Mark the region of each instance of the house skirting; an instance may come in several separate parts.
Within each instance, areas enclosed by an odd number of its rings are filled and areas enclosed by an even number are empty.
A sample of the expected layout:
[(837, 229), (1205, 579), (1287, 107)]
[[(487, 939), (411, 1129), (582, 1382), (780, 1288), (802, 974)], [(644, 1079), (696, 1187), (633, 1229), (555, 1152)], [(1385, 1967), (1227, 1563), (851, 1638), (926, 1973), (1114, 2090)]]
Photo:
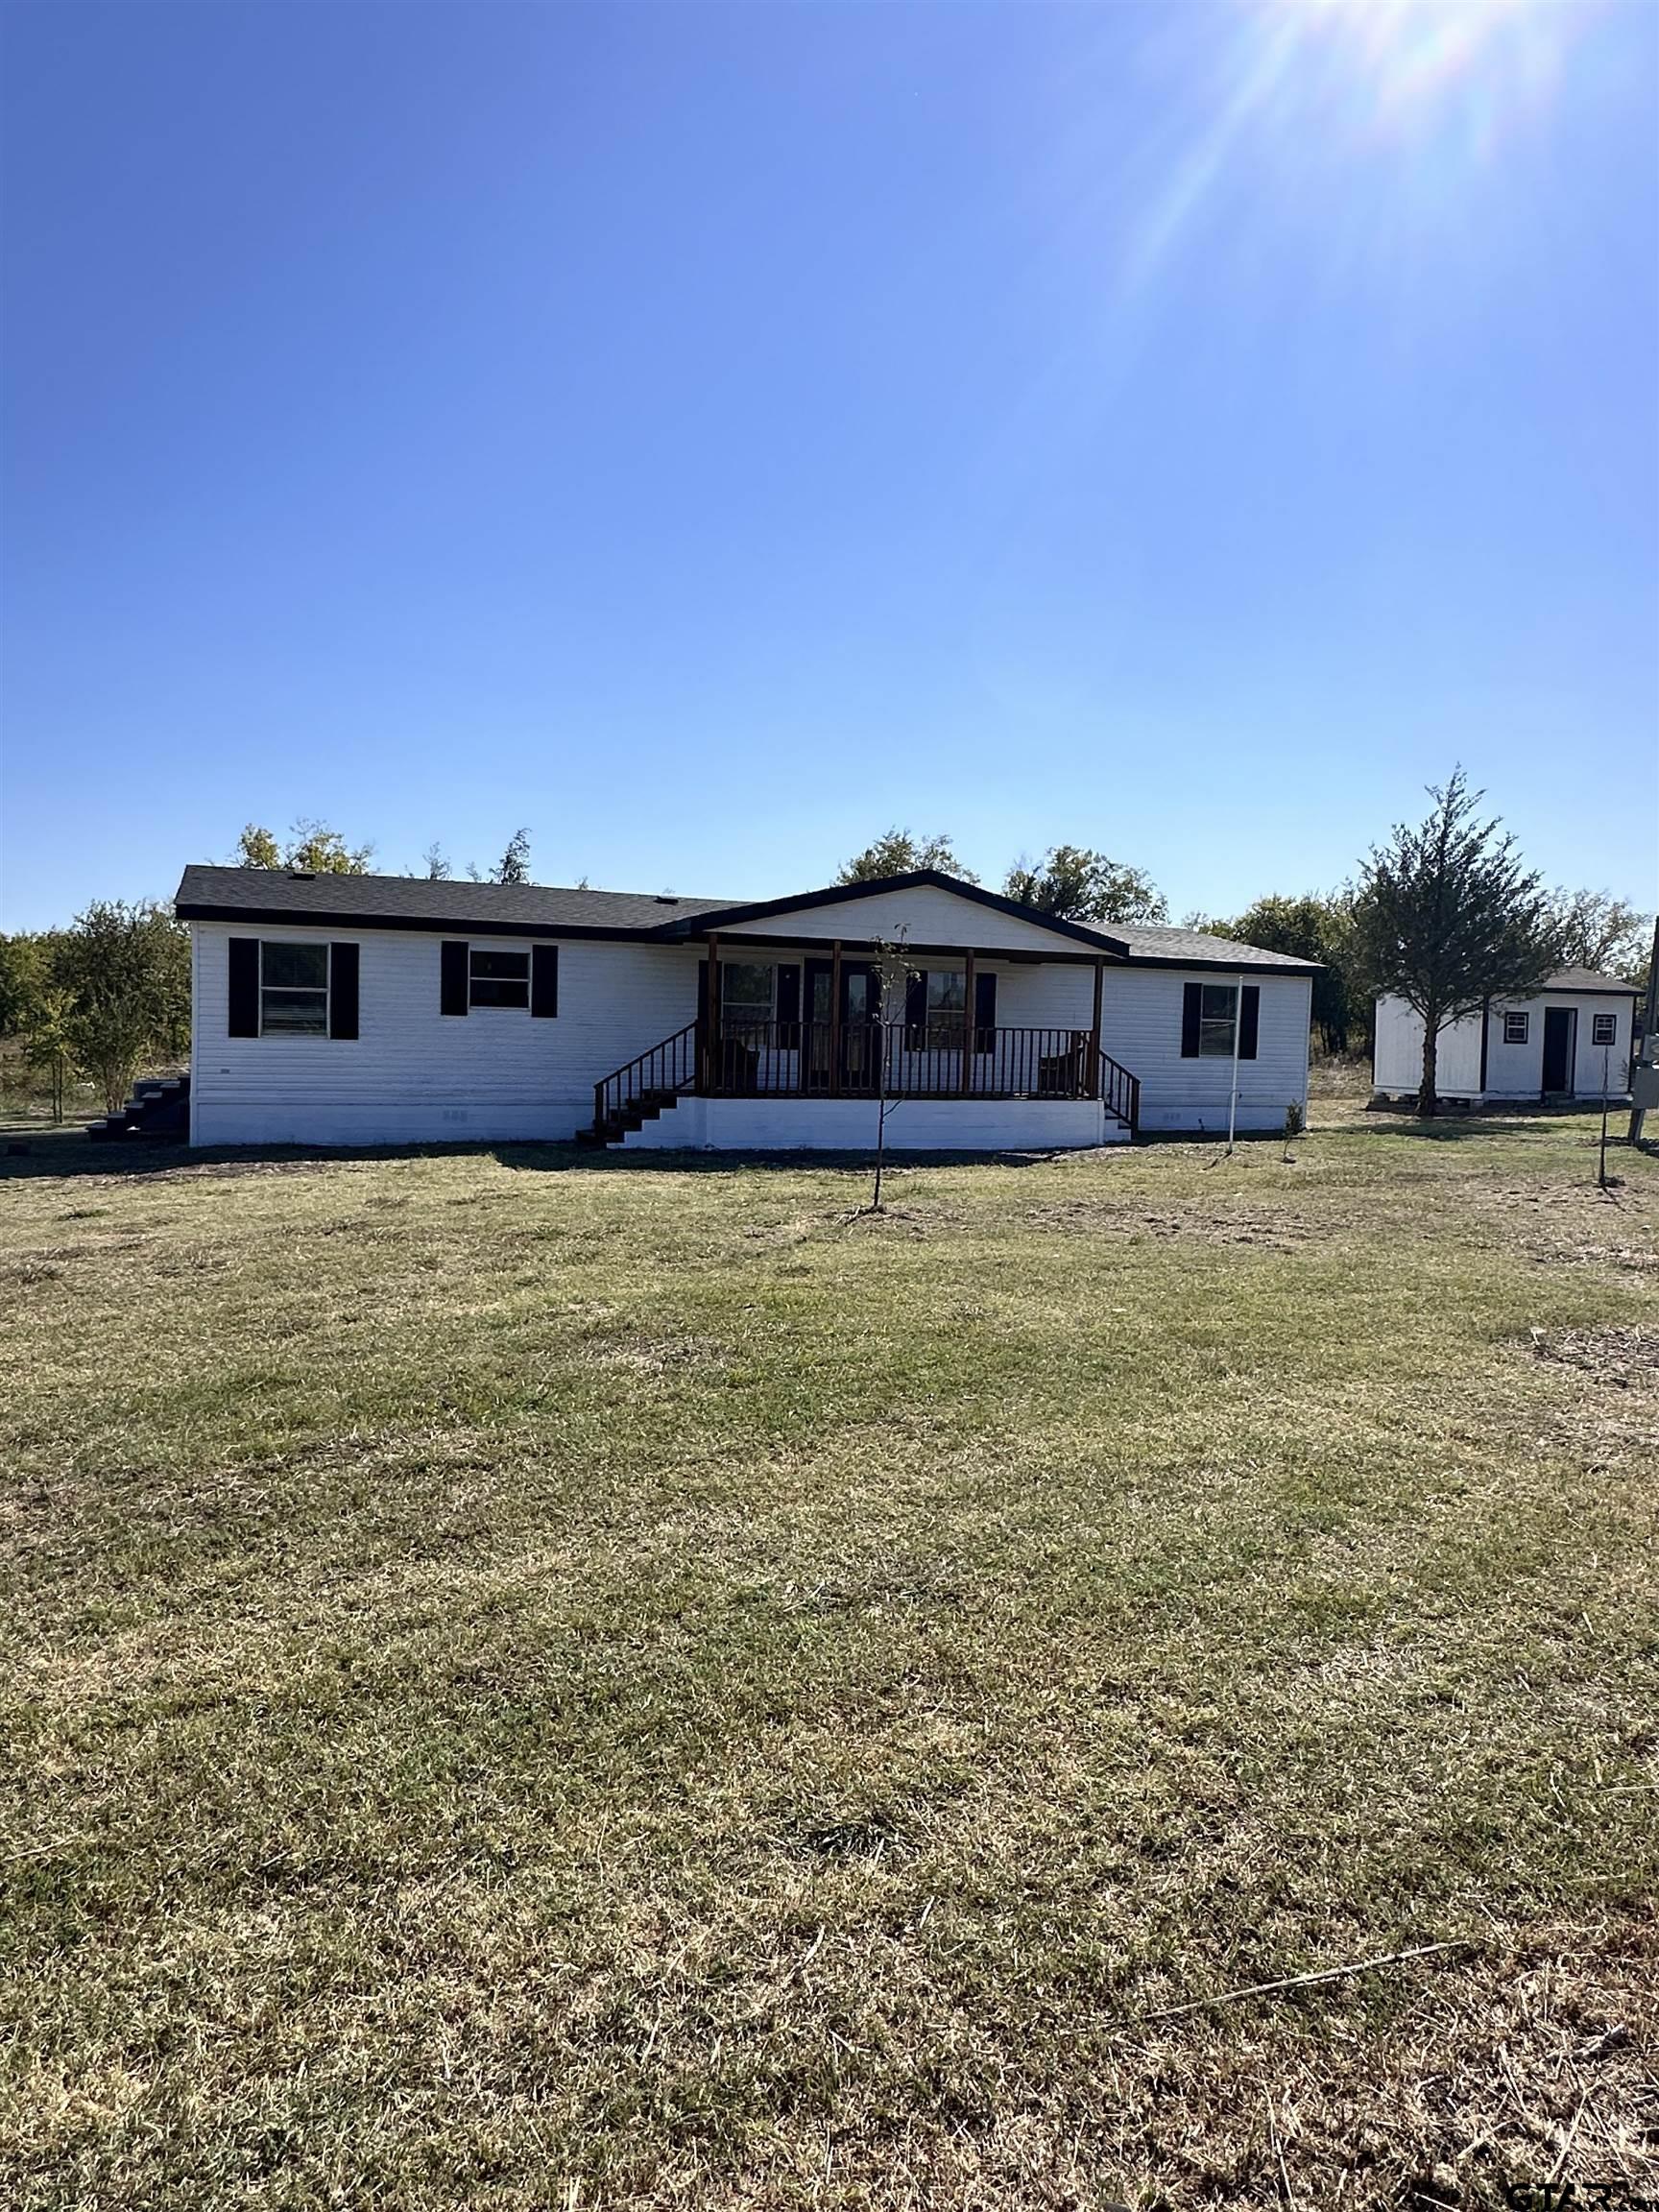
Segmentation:
[[(878, 1106), (874, 1098), (710, 1097), (691, 1096), (625, 1137), (625, 1149), (683, 1149), (872, 1151), (877, 1143)], [(892, 1151), (1015, 1151), (1091, 1147), (1126, 1139), (1127, 1131), (1095, 1100), (906, 1098), (889, 1107), (884, 1142)]]
[(245, 1145), (363, 1146), (500, 1142), (568, 1142), (592, 1119), (591, 1094), (562, 1100), (492, 1099), (474, 1094), (331, 1098), (300, 1093), (269, 1096), (195, 1098), (191, 1142), (198, 1146)]

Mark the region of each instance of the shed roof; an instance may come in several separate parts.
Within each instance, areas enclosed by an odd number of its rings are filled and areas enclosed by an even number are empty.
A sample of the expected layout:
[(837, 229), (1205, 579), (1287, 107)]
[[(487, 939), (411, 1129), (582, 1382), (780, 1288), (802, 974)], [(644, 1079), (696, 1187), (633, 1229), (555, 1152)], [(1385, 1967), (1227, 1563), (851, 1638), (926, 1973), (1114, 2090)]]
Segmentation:
[(1573, 967), (1555, 971), (1548, 977), (1544, 986), (1545, 991), (1552, 993), (1600, 994), (1615, 993), (1623, 996), (1638, 996), (1638, 988), (1626, 979), (1597, 972), (1586, 968)]

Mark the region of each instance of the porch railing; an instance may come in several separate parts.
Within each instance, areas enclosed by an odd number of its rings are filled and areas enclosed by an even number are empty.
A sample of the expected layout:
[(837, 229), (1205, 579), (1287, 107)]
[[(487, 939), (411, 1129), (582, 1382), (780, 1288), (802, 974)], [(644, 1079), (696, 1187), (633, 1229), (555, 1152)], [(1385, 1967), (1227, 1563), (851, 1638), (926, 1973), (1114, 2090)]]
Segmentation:
[(883, 1089), (888, 1096), (1084, 1099), (1100, 1096), (1127, 1122), (1139, 1093), (1135, 1077), (1094, 1047), (1090, 1030), (1053, 1027), (1006, 1027), (965, 1029), (930, 1023), (733, 1022), (724, 1020), (708, 1078), (709, 1089), (725, 1095), (874, 1095)]
[(694, 1021), (594, 1084), (595, 1131), (609, 1122), (619, 1121), (630, 1108), (655, 1098), (665, 1099), (692, 1088), (698, 1073), (701, 1024)]
[(1139, 1129), (1141, 1085), (1138, 1077), (1101, 1050), (1098, 1055), (1100, 1065), (1099, 1094), (1109, 1110), (1135, 1135)]

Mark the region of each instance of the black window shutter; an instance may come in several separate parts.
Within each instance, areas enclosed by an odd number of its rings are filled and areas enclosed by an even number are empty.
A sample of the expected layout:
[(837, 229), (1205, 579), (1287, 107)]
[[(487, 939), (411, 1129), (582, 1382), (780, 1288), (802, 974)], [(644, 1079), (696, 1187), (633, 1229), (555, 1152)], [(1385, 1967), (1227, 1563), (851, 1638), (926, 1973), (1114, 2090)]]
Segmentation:
[(991, 972), (976, 972), (973, 1019), (975, 1031), (987, 1031), (995, 1028), (997, 1021), (997, 974)]
[(469, 947), (467, 942), (444, 940), (441, 947), (441, 1013), (445, 1016), (466, 1016), (469, 1011)]
[(1256, 1059), (1258, 1050), (1260, 986), (1248, 985), (1243, 987), (1239, 1024), (1239, 1058), (1244, 1059)]
[(906, 1049), (922, 1049), (925, 1041), (927, 997), (927, 979), (926, 972), (912, 972), (907, 977), (905, 1005)]
[(228, 1034), (234, 1037), (257, 1037), (259, 1033), (259, 940), (233, 936), (228, 941)]
[(780, 964), (777, 970), (777, 1020), (780, 1025), (796, 1025), (801, 1018), (801, 970), (798, 964)]
[(1181, 1054), (1183, 1058), (1199, 1056), (1200, 1045), (1201, 1002), (1202, 983), (1190, 980), (1184, 987)]
[(531, 973), (530, 1011), (533, 1017), (555, 1018), (558, 1012), (558, 945), (538, 943), (531, 948)]
[(354, 942), (340, 942), (330, 946), (329, 987), (329, 1036), (337, 1040), (356, 1040), (359, 1034), (359, 945)]

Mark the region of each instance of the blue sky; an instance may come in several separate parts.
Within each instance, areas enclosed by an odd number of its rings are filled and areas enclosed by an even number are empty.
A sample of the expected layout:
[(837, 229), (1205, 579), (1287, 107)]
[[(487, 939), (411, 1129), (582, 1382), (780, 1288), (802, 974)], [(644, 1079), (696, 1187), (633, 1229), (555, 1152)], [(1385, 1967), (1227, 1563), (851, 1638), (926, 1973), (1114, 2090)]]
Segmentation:
[(185, 859), (228, 856), (242, 822), (320, 814), (407, 870), (431, 839), (484, 863), (523, 822), (540, 880), (757, 896), (815, 883), (888, 823), (943, 830), (989, 880), (1022, 849), (1085, 842), (1151, 870), (1177, 914), (1334, 882), (1460, 757), (1550, 878), (1654, 900), (1659, 809), (1659, 11), (1641, 5), (1014, 6), (9, 6), (4, 13), (3, 924), (60, 921), (93, 895), (169, 895)]

